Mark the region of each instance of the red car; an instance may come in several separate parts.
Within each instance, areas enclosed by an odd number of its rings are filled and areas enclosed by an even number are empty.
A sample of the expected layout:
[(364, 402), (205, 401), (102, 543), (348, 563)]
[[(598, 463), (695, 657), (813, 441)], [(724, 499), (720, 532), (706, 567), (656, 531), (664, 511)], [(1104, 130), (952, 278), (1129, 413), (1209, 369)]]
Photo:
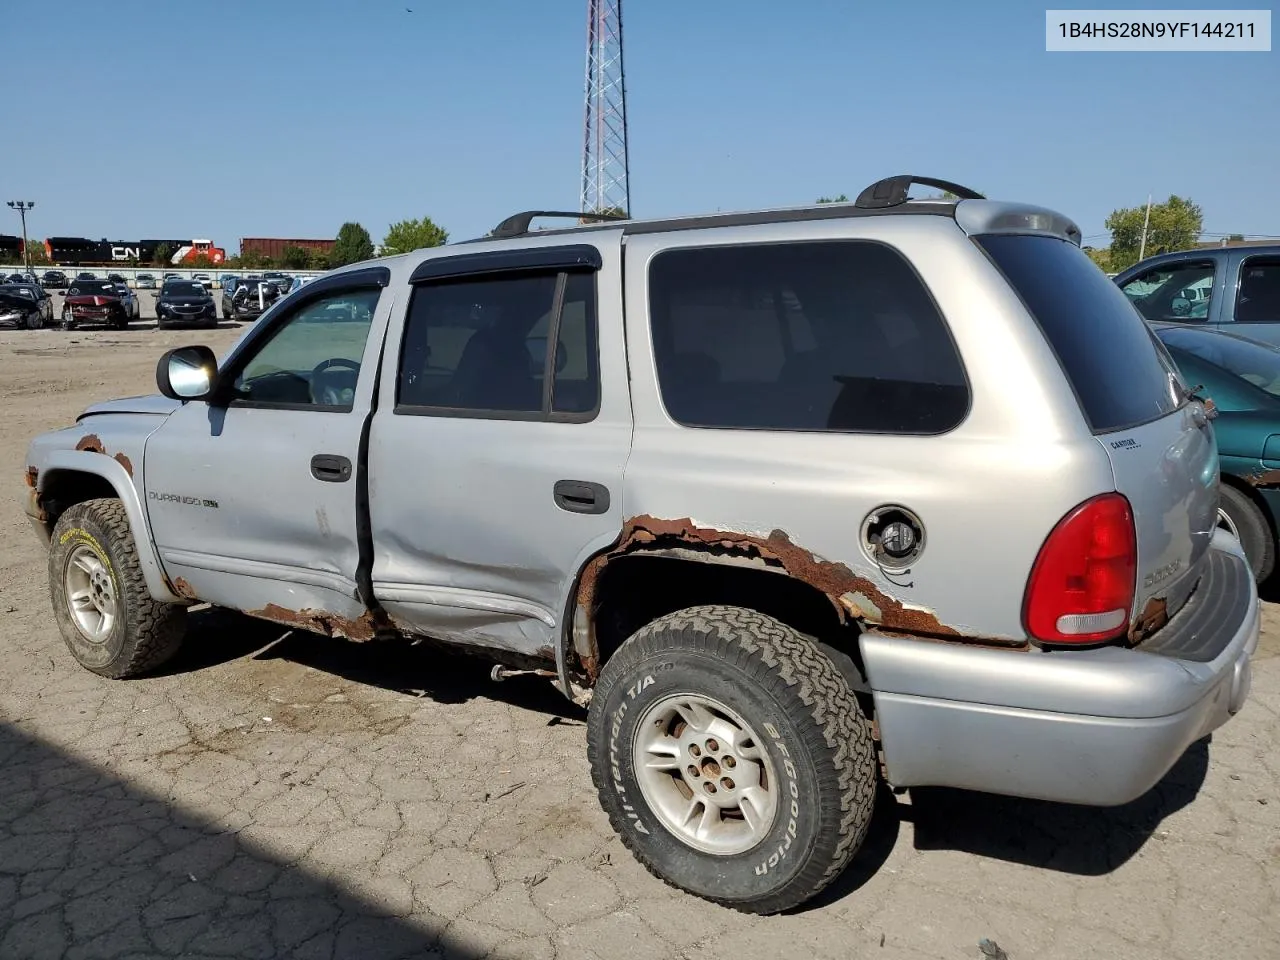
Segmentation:
[(63, 303), (62, 320), (62, 330), (71, 330), (81, 323), (101, 323), (116, 329), (123, 329), (128, 325), (129, 315), (116, 284), (101, 280), (83, 280), (77, 279), (68, 290)]

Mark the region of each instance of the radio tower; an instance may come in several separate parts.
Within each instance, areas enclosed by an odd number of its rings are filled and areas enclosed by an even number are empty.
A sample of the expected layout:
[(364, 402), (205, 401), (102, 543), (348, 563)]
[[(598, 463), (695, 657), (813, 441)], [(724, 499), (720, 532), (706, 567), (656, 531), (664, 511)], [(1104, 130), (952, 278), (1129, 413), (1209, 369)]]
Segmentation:
[(630, 214), (629, 178), (621, 0), (588, 0), (584, 141), (582, 180), (581, 211), (585, 213), (614, 212)]

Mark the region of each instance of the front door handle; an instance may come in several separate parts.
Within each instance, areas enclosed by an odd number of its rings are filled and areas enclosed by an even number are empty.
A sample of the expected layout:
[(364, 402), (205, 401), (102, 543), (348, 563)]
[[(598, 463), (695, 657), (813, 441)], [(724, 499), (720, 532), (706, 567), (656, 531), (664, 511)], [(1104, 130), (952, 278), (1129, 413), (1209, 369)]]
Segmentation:
[(610, 498), (608, 489), (600, 484), (587, 481), (561, 480), (555, 483), (553, 490), (554, 499), (557, 506), (566, 511), (581, 514), (603, 514), (609, 510)]
[(312, 457), (310, 464), (312, 476), (318, 480), (330, 482), (344, 482), (352, 476), (352, 463), (347, 457), (338, 455), (319, 454)]

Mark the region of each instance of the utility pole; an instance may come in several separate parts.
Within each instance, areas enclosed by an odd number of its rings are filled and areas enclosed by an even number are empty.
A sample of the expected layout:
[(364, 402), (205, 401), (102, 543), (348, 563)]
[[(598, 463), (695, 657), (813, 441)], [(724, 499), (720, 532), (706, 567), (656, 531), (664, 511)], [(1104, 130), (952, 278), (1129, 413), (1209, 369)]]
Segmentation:
[(1144, 219), (1144, 224), (1141, 238), (1139, 258), (1139, 263), (1144, 259), (1151, 207), (1152, 205), (1152, 197), (1150, 193)]
[(30, 255), (28, 246), (25, 213), (29, 210), (34, 208), (36, 202), (8, 201), (8, 206), (15, 209), (19, 212), (22, 222), (23, 246), (24, 265), (26, 274), (31, 274)]

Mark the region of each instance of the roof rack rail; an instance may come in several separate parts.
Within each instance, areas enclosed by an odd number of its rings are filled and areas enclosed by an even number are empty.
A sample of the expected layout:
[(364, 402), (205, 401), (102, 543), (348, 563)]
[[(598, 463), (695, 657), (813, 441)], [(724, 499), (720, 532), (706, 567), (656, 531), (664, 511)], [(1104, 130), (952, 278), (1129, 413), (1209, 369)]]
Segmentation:
[(581, 221), (611, 221), (629, 219), (626, 215), (619, 213), (597, 213), (536, 210), (517, 213), (503, 220), (489, 235), (488, 239), (504, 239), (528, 234), (532, 219), (543, 217), (575, 218)]
[(985, 199), (984, 195), (964, 186), (948, 181), (934, 178), (912, 175), (897, 175), (876, 182), (862, 191), (855, 200), (854, 206), (864, 209), (884, 208), (898, 205), (907, 201), (909, 189), (912, 184), (931, 186), (950, 192), (962, 199)]

